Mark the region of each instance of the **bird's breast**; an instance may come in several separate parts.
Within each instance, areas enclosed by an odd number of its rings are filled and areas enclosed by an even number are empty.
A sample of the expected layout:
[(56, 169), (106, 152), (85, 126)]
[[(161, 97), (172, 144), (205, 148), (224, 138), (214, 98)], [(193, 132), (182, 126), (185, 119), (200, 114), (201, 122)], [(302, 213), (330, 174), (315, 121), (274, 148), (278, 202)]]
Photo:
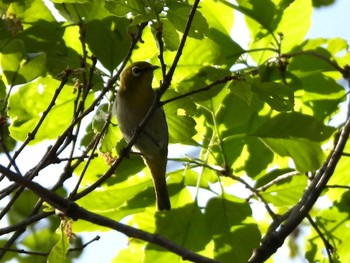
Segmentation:
[(128, 138), (125, 139), (130, 139), (136, 128), (138, 124), (142, 121), (149, 110), (152, 104), (153, 99), (144, 100), (144, 98), (129, 98), (121, 96), (117, 93), (116, 104), (116, 112), (118, 123), (123, 134)]

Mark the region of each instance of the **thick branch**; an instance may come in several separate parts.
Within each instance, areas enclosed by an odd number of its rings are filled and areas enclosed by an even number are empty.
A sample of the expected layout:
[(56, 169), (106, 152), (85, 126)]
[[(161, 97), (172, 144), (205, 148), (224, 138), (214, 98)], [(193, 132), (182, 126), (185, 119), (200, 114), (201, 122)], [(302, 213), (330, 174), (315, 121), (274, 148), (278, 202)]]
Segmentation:
[(333, 174), (336, 167), (341, 157), (350, 133), (350, 117), (346, 123), (333, 150), (322, 167), (316, 174), (309, 186), (304, 193), (302, 198), (290, 211), (284, 222), (273, 222), (265, 237), (263, 239), (260, 247), (255, 250), (248, 263), (254, 263), (263, 262), (269, 258), (283, 243), (289, 234), (301, 223), (303, 219), (307, 217), (310, 210), (319, 197), (322, 191)]

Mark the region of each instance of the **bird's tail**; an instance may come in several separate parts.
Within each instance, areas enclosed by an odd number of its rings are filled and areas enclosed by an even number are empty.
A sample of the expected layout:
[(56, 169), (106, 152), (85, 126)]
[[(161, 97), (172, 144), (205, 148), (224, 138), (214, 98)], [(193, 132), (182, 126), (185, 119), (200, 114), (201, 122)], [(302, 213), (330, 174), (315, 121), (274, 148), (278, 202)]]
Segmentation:
[(145, 161), (151, 173), (155, 190), (156, 197), (158, 210), (170, 210), (171, 206), (168, 193), (166, 182), (166, 159), (165, 162), (162, 160), (157, 160), (145, 158)]

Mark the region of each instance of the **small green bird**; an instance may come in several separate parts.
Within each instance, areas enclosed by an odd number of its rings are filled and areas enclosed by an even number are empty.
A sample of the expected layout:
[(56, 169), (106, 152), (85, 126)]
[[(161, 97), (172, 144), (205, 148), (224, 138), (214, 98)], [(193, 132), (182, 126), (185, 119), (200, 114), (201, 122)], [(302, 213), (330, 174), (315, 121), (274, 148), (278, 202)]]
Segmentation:
[[(126, 68), (121, 75), (120, 82), (120, 86), (116, 98), (116, 114), (120, 129), (126, 141), (130, 140), (138, 125), (142, 121), (152, 105), (154, 99), (155, 93), (152, 87), (153, 71), (158, 67), (154, 66), (147, 62), (135, 62)], [(166, 180), (166, 170), (168, 147), (168, 130), (165, 115), (162, 108), (157, 108), (152, 116), (137, 139), (134, 147), (141, 153), (144, 160), (151, 173), (155, 190), (158, 210), (170, 210), (171, 206), (167, 189)]]

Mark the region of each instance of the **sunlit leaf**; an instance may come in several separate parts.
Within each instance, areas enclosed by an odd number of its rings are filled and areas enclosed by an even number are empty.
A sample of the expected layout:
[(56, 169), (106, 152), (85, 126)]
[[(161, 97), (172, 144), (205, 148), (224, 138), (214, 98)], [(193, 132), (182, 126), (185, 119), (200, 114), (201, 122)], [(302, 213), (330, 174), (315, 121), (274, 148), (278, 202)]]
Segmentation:
[(271, 108), (277, 111), (289, 111), (293, 109), (294, 103), (294, 95), (289, 87), (280, 83), (270, 82), (265, 82), (261, 83), (255, 82), (252, 86), (252, 90), (257, 93), (262, 100), (269, 104)]
[(86, 24), (86, 40), (89, 47), (93, 53), (102, 64), (111, 72), (114, 70), (124, 57), (124, 53), (128, 50), (130, 43), (131, 39), (127, 33), (126, 28), (130, 23), (125, 19), (108, 18), (104, 20), (92, 20)]
[[(209, 245), (211, 240), (210, 231), (206, 219), (197, 206), (189, 205), (170, 211), (165, 215), (159, 214), (156, 217), (156, 232), (160, 233), (170, 239), (182, 244), (186, 248), (190, 250), (201, 254), (204, 253), (210, 253), (206, 256), (212, 256), (212, 244)], [(164, 260), (178, 260), (179, 256), (169, 252), (154, 245), (147, 245), (146, 247), (145, 260), (156, 262), (164, 262)], [(186, 232), (182, 230), (186, 228)], [(211, 249), (207, 249), (208, 245)]]
[(262, 141), (276, 153), (282, 156), (288, 156), (292, 158), (296, 167), (299, 172), (304, 172), (317, 170), (321, 165), (324, 160), (324, 154), (319, 143), (303, 139), (293, 139), (271, 138), (262, 138)]
[(305, 189), (307, 185), (307, 180), (306, 176), (302, 175), (297, 175), (280, 181), (266, 190), (261, 193), (266, 202), (272, 203), (274, 206), (287, 208), (287, 207), (291, 206), (300, 200)]
[[(348, 211), (340, 211), (338, 207), (331, 207), (318, 213), (315, 219), (314, 218), (315, 222), (322, 234), (323, 238), (325, 238), (332, 248), (333, 253), (330, 254), (335, 262), (342, 262), (347, 261), (350, 257), (349, 251), (346, 244), (350, 242), (349, 225), (349, 216)], [(306, 243), (306, 258), (313, 261), (317, 261), (328, 260), (327, 255), (323, 254), (324, 248), (324, 242), (321, 238), (319, 233), (316, 232), (314, 228), (313, 228), (308, 238), (311, 241)]]
[[(47, 109), (56, 91), (60, 85), (60, 82), (50, 77), (40, 78), (35, 81), (22, 86), (19, 90), (10, 97), (9, 102), (10, 109), (8, 113), (12, 120), (10, 128), (11, 136), (16, 139), (22, 141), (26, 139), (29, 133), (31, 133), (42, 117), (43, 112)], [(36, 143), (45, 139), (53, 139), (60, 135), (71, 123), (73, 115), (74, 103), (76, 96), (73, 91), (73, 87), (69, 85), (66, 85), (59, 94), (52, 108), (43, 121), (39, 129), (31, 143)], [(87, 106), (92, 98), (90, 95), (86, 103)], [(36, 101), (32, 99), (36, 97)]]
[(295, 112), (289, 113), (281, 113), (272, 118), (268, 120), (255, 131), (251, 135), (256, 135), (260, 137), (277, 138), (302, 138), (317, 142), (321, 142), (327, 139), (332, 135), (335, 130), (333, 127), (324, 125), (323, 123), (316, 119), (311, 116)]
[(1, 64), (2, 68), (9, 84), (14, 85), (25, 83), (45, 74), (46, 70), (45, 66), (46, 62), (46, 54), (42, 53), (34, 54), (26, 54), (25, 51), (24, 44), (21, 40), (17, 39), (12, 41), (5, 47), (3, 57), (2, 55)]
[(166, 48), (171, 51), (175, 51), (178, 47), (180, 40), (179, 41), (179, 36), (173, 24), (168, 20), (163, 19), (162, 22), (162, 35), (164, 42)]
[(214, 240), (214, 257), (223, 262), (228, 262), (232, 261), (239, 262), (247, 262), (251, 254), (251, 249), (257, 246), (260, 241), (260, 233), (256, 225), (245, 221), (251, 216), (251, 211), (248, 205), (232, 198), (213, 198), (208, 202), (205, 213), (205, 216), (208, 221), (209, 227)]
[[(167, 13), (167, 18), (175, 27), (178, 31), (183, 32), (184, 32), (187, 21), (187, 18), (190, 12), (190, 6), (182, 6), (184, 7), (179, 7), (175, 9), (169, 9)], [(190, 29), (188, 35), (193, 38), (202, 39), (207, 32), (208, 28), (208, 23), (199, 10), (197, 10), (196, 14), (194, 17), (191, 28)]]
[(59, 235), (59, 239), (55, 245), (50, 252), (49, 256), (48, 257), (47, 262), (52, 263), (62, 263), (66, 262), (66, 254), (69, 248), (69, 239), (67, 235), (66, 235), (64, 231), (64, 228), (61, 224), (59, 231), (60, 231)]

